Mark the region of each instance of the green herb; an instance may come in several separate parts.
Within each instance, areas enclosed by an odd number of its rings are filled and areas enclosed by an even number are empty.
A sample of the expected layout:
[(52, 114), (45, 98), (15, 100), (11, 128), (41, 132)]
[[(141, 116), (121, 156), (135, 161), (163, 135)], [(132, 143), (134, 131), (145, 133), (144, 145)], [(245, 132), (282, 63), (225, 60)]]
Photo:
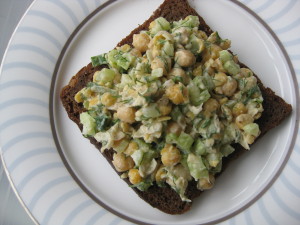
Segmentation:
[(210, 125), (211, 121), (211, 119), (207, 119), (203, 121), (201, 125), (201, 128), (205, 128)]
[(96, 122), (96, 128), (97, 130), (102, 132), (107, 130), (111, 125), (112, 123), (112, 119), (108, 116), (104, 114), (101, 115), (95, 118)]
[(106, 53), (103, 54), (91, 57), (91, 60), (93, 67), (100, 66), (98, 65), (108, 64), (108, 62), (106, 58)]

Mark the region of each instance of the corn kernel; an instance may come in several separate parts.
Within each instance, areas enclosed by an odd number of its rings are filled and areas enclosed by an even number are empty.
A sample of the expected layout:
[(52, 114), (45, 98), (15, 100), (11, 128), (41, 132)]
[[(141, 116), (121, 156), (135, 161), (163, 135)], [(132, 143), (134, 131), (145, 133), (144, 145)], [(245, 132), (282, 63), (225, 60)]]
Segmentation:
[(233, 116), (237, 117), (238, 116), (241, 114), (243, 114), (247, 113), (247, 109), (245, 105), (243, 103), (239, 102), (236, 104), (235, 104), (232, 110)]
[(107, 92), (105, 93), (101, 96), (101, 102), (103, 105), (108, 107), (113, 105), (113, 103), (114, 105), (117, 99), (113, 96), (111, 95), (112, 94)]
[(139, 147), (137, 143), (133, 141), (131, 141), (128, 146), (124, 152), (124, 154), (128, 155), (132, 155), (136, 150), (138, 150)]
[(133, 184), (137, 184), (141, 182), (142, 180), (142, 178), (140, 174), (139, 175), (139, 170), (137, 169), (130, 169), (128, 173), (129, 181)]
[(161, 157), (162, 163), (166, 166), (172, 166), (177, 164), (181, 160), (181, 156), (180, 152), (177, 148), (170, 144), (166, 144), (164, 148), (161, 151)]

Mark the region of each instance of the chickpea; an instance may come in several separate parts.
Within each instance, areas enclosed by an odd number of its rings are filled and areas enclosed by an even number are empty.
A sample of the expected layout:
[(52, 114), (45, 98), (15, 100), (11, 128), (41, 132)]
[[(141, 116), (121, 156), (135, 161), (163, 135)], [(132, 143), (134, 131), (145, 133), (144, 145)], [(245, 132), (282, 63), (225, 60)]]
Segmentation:
[(82, 92), (84, 89), (80, 90), (82, 91), (77, 92), (75, 96), (74, 97), (74, 98), (77, 103), (81, 103), (84, 102), (84, 96)]
[(177, 148), (170, 144), (166, 144), (164, 148), (161, 151), (161, 158), (163, 165), (168, 166), (173, 166), (180, 162), (181, 158), (181, 156), (180, 152)]
[(245, 140), (247, 143), (248, 144), (253, 144), (255, 140), (255, 136), (248, 134), (246, 135), (245, 136)]
[(121, 121), (131, 124), (135, 122), (135, 115), (136, 109), (132, 108), (134, 107), (129, 107), (123, 106), (117, 109), (117, 115), (116, 115)]
[(142, 55), (140, 51), (141, 50), (136, 49), (138, 48), (133, 48), (130, 52), (133, 56), (140, 57), (142, 57)]
[(189, 83), (189, 78), (188, 76), (183, 69), (176, 67), (174, 68), (169, 72), (168, 76), (169, 78), (174, 77), (180, 77), (182, 79), (182, 83), (186, 85)]
[(221, 58), (217, 58), (214, 62), (214, 67), (217, 71), (225, 73), (226, 71), (224, 67), (223, 68), (223, 64), (220, 59)]
[(167, 133), (173, 133), (177, 135), (180, 135), (181, 131), (182, 133), (182, 128), (177, 124), (179, 123), (174, 122), (170, 122), (167, 127)]
[(132, 184), (136, 184), (141, 182), (142, 180), (142, 178), (140, 174), (138, 169), (130, 169), (128, 173), (129, 180)]
[(162, 116), (165, 116), (171, 113), (172, 109), (172, 105), (170, 104), (166, 104), (168, 105), (158, 105), (158, 109)]
[(222, 72), (219, 72), (215, 74), (213, 81), (216, 87), (218, 87), (224, 85), (227, 81), (227, 76), (226, 74)]
[(250, 69), (246, 68), (241, 68), (240, 71), (240, 75), (241, 73), (242, 77), (249, 77), (253, 76), (253, 73)]
[(253, 117), (249, 114), (240, 114), (240, 115), (236, 117), (235, 122), (237, 126), (241, 129), (243, 129), (244, 126), (253, 122), (254, 121)]
[(90, 108), (98, 104), (99, 103), (99, 99), (98, 96), (93, 97), (91, 100), (90, 98), (89, 104), (89, 108)]
[(224, 50), (228, 49), (229, 47), (230, 49), (231, 44), (231, 40), (227, 39), (225, 40), (220, 43), (220, 47)]
[(210, 117), (211, 113), (217, 110), (220, 106), (219, 102), (215, 99), (213, 98), (208, 99), (206, 102), (205, 102), (203, 106), (204, 114), (205, 116)]
[(202, 64), (197, 65), (196, 63), (194, 70), (193, 68), (193, 75), (196, 76), (202, 76), (203, 72)]
[(113, 156), (113, 160), (112, 162), (115, 167), (115, 169), (119, 172), (124, 172), (134, 167), (135, 164), (133, 160), (130, 156), (126, 157), (124, 153), (115, 153)]
[(158, 182), (165, 181), (166, 177), (166, 171), (164, 169), (165, 167), (164, 166), (160, 166), (155, 175), (155, 179), (157, 183)]
[(180, 84), (177, 84), (167, 87), (165, 92), (167, 97), (176, 105), (184, 103), (188, 94), (187, 89), (181, 85)]
[(163, 73), (166, 75), (171, 68), (171, 59), (168, 57), (156, 57), (151, 63), (151, 69), (153, 70), (158, 68), (162, 68), (163, 69)]
[(221, 108), (222, 110), (222, 111), (225, 116), (227, 121), (230, 122), (231, 122), (233, 118), (232, 113), (232, 112), (229, 107), (228, 107), (224, 105), (223, 104)]
[(196, 34), (197, 37), (205, 40), (208, 38), (206, 33), (204, 31), (200, 30), (198, 30)]
[(246, 83), (244, 90), (246, 90), (244, 91), (249, 90), (254, 87), (257, 83), (257, 78), (253, 76), (252, 76), (245, 78), (245, 85)]
[(191, 66), (196, 63), (196, 58), (192, 52), (187, 50), (181, 49), (177, 51), (176, 50), (175, 57), (175, 61), (179, 66), (183, 67), (187, 67)]
[(137, 143), (133, 141), (131, 141), (127, 147), (124, 152), (124, 154), (128, 155), (132, 155), (136, 150), (138, 150), (139, 147)]
[(113, 96), (112, 95), (111, 93), (108, 92), (104, 93), (101, 97), (101, 102), (103, 105), (108, 107), (114, 105), (117, 99)]
[(233, 116), (237, 117), (238, 116), (241, 114), (243, 114), (247, 113), (247, 109), (245, 105), (243, 103), (239, 102), (236, 104), (235, 104), (232, 110), (232, 112)]
[(223, 94), (229, 97), (233, 95), (234, 95), (235, 91), (236, 93), (237, 85), (237, 81), (235, 79), (231, 78), (232, 79), (228, 79), (226, 83), (222, 86), (222, 90)]
[(219, 52), (223, 49), (217, 45), (213, 44), (212, 44), (210, 48), (210, 58), (214, 59), (214, 60), (218, 58), (219, 58), (220, 54), (219, 56)]
[(146, 52), (147, 48), (148, 50), (148, 45), (150, 42), (150, 37), (145, 33), (141, 33), (139, 34), (134, 34), (133, 36), (133, 40), (132, 45), (141, 52)]
[(214, 186), (215, 180), (214, 176), (211, 174), (209, 174), (209, 178), (200, 178), (197, 185), (198, 189), (202, 190), (206, 190), (210, 189)]
[[(188, 43), (190, 34), (191, 32), (192, 31), (184, 27), (181, 27), (179, 28), (174, 31), (175, 38), (179, 41), (178, 42), (184, 45), (186, 45)], [(180, 35), (175, 35), (178, 34)]]

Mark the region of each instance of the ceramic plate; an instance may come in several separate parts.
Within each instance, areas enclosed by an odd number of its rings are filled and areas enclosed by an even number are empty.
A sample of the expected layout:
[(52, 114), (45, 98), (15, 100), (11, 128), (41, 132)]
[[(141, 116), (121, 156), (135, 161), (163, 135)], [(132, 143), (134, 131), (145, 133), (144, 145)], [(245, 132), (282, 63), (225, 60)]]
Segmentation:
[[(232, 223), (240, 217), (249, 218), (253, 221), (268, 222), (276, 220), (276, 216), (272, 215), (266, 205), (273, 201), (290, 221), (298, 220), (300, 213), (294, 207), (295, 201), (283, 199), (278, 187), (278, 181), (283, 181), (288, 194), (295, 195), (299, 199), (299, 186), (292, 181), (298, 176), (299, 166), (295, 163), (299, 153), (294, 153), (299, 145), (294, 148), (298, 136), (299, 98), (297, 79), (291, 55), (298, 61), (300, 57), (296, 54), (289, 53), (269, 24), (287, 11), (300, 6), (295, 3), (286, 3), (283, 8), (267, 0), (264, 4), (248, 2), (249, 8), (253, 3), (254, 12), (239, 1), (190, 1), (191, 4), (213, 29), (218, 31), (221, 37), (231, 39), (233, 52), (259, 76), (265, 85), (271, 88), (293, 106), (294, 111), (291, 116), (255, 144), (249, 152), (230, 165), (218, 180), (214, 189), (206, 192), (194, 202), (192, 209), (184, 215), (172, 216), (160, 212), (142, 201), (117, 175), (94, 147), (83, 137), (75, 124), (68, 119), (59, 99), (59, 93), (61, 89), (79, 69), (88, 64), (91, 56), (106, 52), (115, 47), (117, 43), (139, 24), (143, 23), (162, 2), (161, 0), (77, 1), (60, 1), (36, 0), (21, 21), (11, 41), (2, 65), (0, 98), (1, 142), (2, 157), (13, 187), (23, 204), (36, 222), (42, 224), (94, 224), (117, 223), (176, 224), (200, 224), (221, 222)], [(273, 7), (278, 10), (268, 14), (268, 19), (261, 19), (255, 12), (263, 12)], [(258, 221), (252, 212), (258, 209), (267, 213), (254, 214), (261, 217)], [(287, 26), (278, 33), (290, 32)], [(284, 172), (291, 167), (293, 173)], [(294, 36), (289, 44), (293, 45)], [(296, 38), (295, 45), (299, 45)], [(272, 198), (268, 198), (269, 192)]]

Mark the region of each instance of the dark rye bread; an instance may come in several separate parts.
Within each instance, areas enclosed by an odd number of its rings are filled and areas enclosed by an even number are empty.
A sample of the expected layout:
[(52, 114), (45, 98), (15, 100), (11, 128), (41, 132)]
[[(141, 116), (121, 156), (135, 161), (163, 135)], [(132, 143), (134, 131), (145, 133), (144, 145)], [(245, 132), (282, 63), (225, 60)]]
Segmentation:
[[(138, 33), (142, 30), (148, 29), (150, 22), (161, 16), (165, 18), (170, 22), (184, 18), (189, 15), (195, 15), (199, 17), (200, 21), (200, 29), (204, 31), (209, 35), (213, 32), (205, 22), (189, 4), (187, 0), (165, 0), (149, 19), (133, 31), (116, 46), (120, 46), (126, 44), (131, 44), (132, 40), (133, 34)], [(164, 187), (160, 187), (154, 185), (144, 192), (143, 192), (134, 187), (133, 190), (144, 200), (154, 207), (166, 213), (173, 214), (181, 214), (190, 209), (192, 203), (185, 202), (181, 201), (180, 197), (173, 189), (168, 186)], [(87, 85), (86, 84), (92, 80), (93, 74), (96, 71), (101, 69), (103, 67), (99, 66), (94, 68), (90, 63), (79, 71), (61, 91), (61, 100), (67, 112), (70, 119), (72, 120), (82, 129), (79, 118), (80, 113), (84, 111), (82, 104), (75, 102), (74, 97), (77, 92)], [(261, 89), (264, 100), (263, 107), (265, 108), (261, 118), (257, 122), (261, 129), (261, 137), (271, 129), (278, 125), (291, 113), (292, 109), (290, 105), (286, 103), (283, 99), (275, 94), (271, 89), (264, 87), (260, 80), (258, 79), (259, 86)], [(202, 192), (196, 188), (196, 182), (190, 182), (185, 195), (192, 200), (199, 196)], [(223, 161), (223, 167), (225, 168), (232, 160), (236, 158), (242, 153), (247, 151), (237, 144), (233, 147), (237, 150)], [(113, 149), (104, 150), (103, 154), (114, 169), (112, 162)], [(99, 149), (101, 148), (101, 144), (97, 142), (94, 138), (90, 138), (91, 143), (95, 145)], [(240, 63), (241, 66), (246, 67), (244, 64)], [(129, 185), (129, 182), (126, 178), (125, 180)]]

